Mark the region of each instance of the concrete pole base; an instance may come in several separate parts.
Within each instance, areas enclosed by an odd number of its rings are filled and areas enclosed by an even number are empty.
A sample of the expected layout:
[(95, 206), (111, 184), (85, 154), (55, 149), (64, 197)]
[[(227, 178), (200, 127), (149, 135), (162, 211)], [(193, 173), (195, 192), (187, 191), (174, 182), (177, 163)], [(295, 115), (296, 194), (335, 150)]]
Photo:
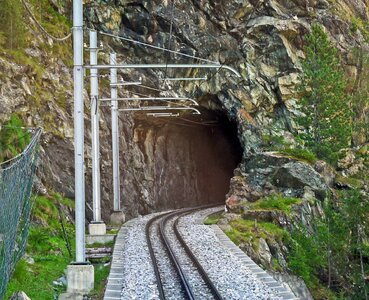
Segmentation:
[(64, 293), (59, 295), (58, 300), (84, 300), (84, 296), (82, 294), (68, 293)]
[(88, 294), (94, 287), (94, 269), (93, 265), (87, 264), (76, 265), (68, 265), (67, 270), (67, 294)]
[(116, 211), (112, 213), (110, 217), (110, 222), (112, 225), (116, 225), (120, 226), (121, 225), (125, 222), (125, 216), (123, 212), (121, 211)]
[(105, 223), (90, 223), (89, 226), (89, 234), (92, 235), (105, 235), (106, 233), (106, 227)]

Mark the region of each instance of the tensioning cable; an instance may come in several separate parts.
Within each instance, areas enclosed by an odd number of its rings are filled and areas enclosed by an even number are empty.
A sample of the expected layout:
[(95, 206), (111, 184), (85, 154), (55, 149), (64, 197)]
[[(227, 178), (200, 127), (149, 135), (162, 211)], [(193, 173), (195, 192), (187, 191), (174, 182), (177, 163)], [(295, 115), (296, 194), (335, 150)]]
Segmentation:
[[(171, 0), (171, 9), (170, 14), (171, 12), (170, 23), (170, 30), (169, 35), (168, 48), (166, 49), (171, 50), (171, 42), (173, 31), (173, 24), (174, 6), (174, 0)], [(170, 58), (170, 53), (167, 52), (166, 59), (166, 66), (164, 76), (165, 79), (167, 76), (168, 63)]]

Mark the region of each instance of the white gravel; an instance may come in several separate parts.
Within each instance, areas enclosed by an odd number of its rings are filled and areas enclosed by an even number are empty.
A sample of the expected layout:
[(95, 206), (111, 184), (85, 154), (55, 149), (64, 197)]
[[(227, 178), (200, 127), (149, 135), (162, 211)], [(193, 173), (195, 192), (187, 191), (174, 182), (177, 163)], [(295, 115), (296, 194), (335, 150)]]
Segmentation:
[[(119, 232), (117, 239), (121, 238), (122, 244), (119, 249), (115, 246), (112, 263), (112, 269), (109, 276), (109, 282), (111, 278), (120, 278), (119, 283), (121, 287), (120, 299), (128, 300), (159, 299), (159, 294), (156, 283), (156, 280), (152, 266), (145, 235), (145, 226), (148, 221), (157, 214), (137, 218), (126, 223)], [(106, 291), (104, 299), (111, 299)]]
[(165, 229), (165, 233), (169, 240), (172, 248), (187, 279), (191, 288), (195, 298), (201, 300), (207, 300), (214, 299), (209, 288), (203, 280), (201, 274), (198, 272), (196, 267), (191, 260), (187, 255), (185, 250), (182, 247), (180, 243), (177, 239), (173, 230), (173, 224), (177, 217), (176, 217), (169, 220)]
[(237, 257), (233, 255), (220, 243), (213, 230), (208, 225), (199, 224), (199, 220), (212, 213), (220, 210), (222, 208), (213, 208), (205, 210), (183, 217), (179, 222), (179, 231), (190, 248), (195, 255), (222, 296), (227, 300), (254, 299), (282, 299), (275, 295), (274, 291), (258, 279)]

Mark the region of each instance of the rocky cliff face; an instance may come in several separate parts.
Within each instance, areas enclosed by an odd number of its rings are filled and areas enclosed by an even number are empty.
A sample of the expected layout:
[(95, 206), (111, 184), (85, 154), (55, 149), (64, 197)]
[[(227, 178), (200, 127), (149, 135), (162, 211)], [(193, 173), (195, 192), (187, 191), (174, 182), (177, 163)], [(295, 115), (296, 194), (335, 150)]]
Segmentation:
[[(200, 103), (201, 117), (183, 114), (178, 118), (157, 119), (138, 114), (121, 114), (119, 123), (121, 134), (120, 138), (121, 194), (123, 208), (129, 218), (154, 211), (202, 204), (225, 202), (228, 208), (239, 215), (228, 214), (228, 220), (267, 221), (289, 230), (297, 222), (309, 227), (322, 213), (319, 202), (333, 182), (333, 171), (323, 163), (308, 164), (276, 153), (263, 153), (262, 141), (271, 137), (282, 136), (293, 144), (293, 134), (296, 129), (294, 118), (299, 115), (299, 96), (296, 90), (303, 57), (304, 35), (309, 32), (312, 23), (317, 22), (322, 25), (342, 54), (347, 72), (353, 79), (363, 71), (356, 67), (350, 52), (353, 47), (365, 45), (363, 34), (351, 22), (358, 19), (369, 21), (369, 4), (367, 0), (299, 0), (223, 1), (191, 0), (161, 1), (96, 0), (85, 2), (85, 23), (88, 27), (163, 47), (169, 47), (174, 50), (232, 66), (242, 74), (240, 79), (224, 70), (167, 70), (122, 71), (120, 75), (126, 80), (137, 80), (140, 76), (147, 85), (171, 90), (169, 94), (194, 98)], [(45, 130), (42, 141), (42, 162), (39, 169), (40, 182), (48, 189), (63, 193), (68, 197), (74, 198), (72, 66), (71, 41), (59, 44), (41, 35), (31, 21), (24, 55), (7, 51), (0, 51), (0, 123), (6, 121), (14, 112), (20, 115), (27, 126), (42, 126)], [(129, 63), (196, 63), (196, 60), (172, 55), (117, 39), (99, 35), (105, 46), (99, 57), (100, 62), (108, 62), (109, 45), (117, 52), (119, 61)], [(110, 107), (101, 107), (100, 133), (103, 219), (107, 221), (112, 210), (112, 176)], [(240, 245), (253, 259), (268, 268), (274, 269), (277, 260), (279, 270), (287, 271), (285, 244), (267, 234), (262, 229), (256, 246), (246, 242)], [(293, 205), (290, 214), (276, 212), (254, 213), (253, 208), (256, 200), (279, 192), (288, 197), (298, 197), (302, 201)], [(85, 108), (86, 184), (87, 216), (91, 219), (91, 140), (88, 89), (88, 76), (86, 76)], [(364, 161), (355, 161), (355, 155), (349, 151), (339, 165), (350, 174), (364, 170)], [(207, 75), (208, 81), (165, 84), (159, 79), (165, 77), (202, 77)], [(71, 18), (71, 1), (49, 0), (56, 11)], [(310, 297), (303, 283), (291, 277), (289, 281), (304, 299)], [(101, 97), (109, 97), (107, 79), (101, 78)], [(131, 91), (157, 96), (159, 94), (137, 87)], [(353, 183), (341, 180), (337, 183), (349, 187)], [(62, 31), (67, 32), (67, 24), (60, 24)]]
[[(224, 201), (233, 170), (239, 163), (243, 149), (243, 160), (239, 167), (245, 170), (249, 156), (258, 151), (261, 135), (283, 135), (288, 139), (295, 128), (293, 118), (299, 114), (298, 99), (295, 88), (301, 68), (300, 61), (303, 56), (303, 35), (309, 32), (310, 25), (315, 22), (322, 24), (344, 56), (347, 71), (354, 76), (358, 73), (347, 53), (351, 47), (363, 43), (364, 39), (359, 31), (352, 31), (350, 25), (353, 17), (368, 20), (369, 6), (366, 0), (312, 1), (290, 1), (276, 0), (254, 1), (174, 1), (173, 11), (170, 1), (85, 1), (85, 20), (88, 27), (143, 41), (162, 47), (167, 47), (170, 39), (172, 49), (230, 65), (240, 71), (242, 78), (236, 78), (224, 70), (208, 72), (209, 81), (172, 84), (175, 94), (196, 98), (200, 103), (205, 114), (199, 120), (187, 115), (181, 116), (187, 120), (175, 119), (152, 120), (130, 115), (121, 115), (121, 173), (123, 205), (129, 216), (165, 208), (185, 206), (202, 203)], [(28, 126), (44, 125), (46, 132), (43, 141), (43, 162), (40, 173), (43, 184), (73, 198), (72, 85), (70, 55), (58, 56), (53, 49), (54, 43), (33, 32), (35, 37), (26, 52), (39, 61), (44, 70), (38, 75), (36, 68), (21, 63), (12, 64), (4, 54), (0, 58), (2, 99), (0, 113), (1, 121), (6, 120), (12, 111), (20, 112)], [(120, 61), (141, 63), (156, 62), (194, 62), (194, 60), (165, 55), (161, 52), (115, 39), (99, 36), (118, 52)], [(102, 179), (102, 191), (104, 218), (108, 216), (112, 207), (111, 178), (110, 115), (109, 108), (102, 108), (101, 133)], [(86, 90), (86, 186), (87, 200), (91, 204), (89, 104)], [(137, 79), (139, 75), (152, 86), (159, 86), (164, 71), (123, 71), (124, 80)], [(204, 71), (194, 70), (174, 72), (169, 70), (167, 76), (205, 76)], [(70, 2), (52, 1), (53, 5), (63, 14), (70, 15)], [(172, 39), (169, 34), (172, 13), (173, 17)], [(102, 54), (101, 59), (107, 61), (107, 56)], [(246, 175), (241, 173), (238, 180)], [(69, 44), (63, 46), (65, 51)]]

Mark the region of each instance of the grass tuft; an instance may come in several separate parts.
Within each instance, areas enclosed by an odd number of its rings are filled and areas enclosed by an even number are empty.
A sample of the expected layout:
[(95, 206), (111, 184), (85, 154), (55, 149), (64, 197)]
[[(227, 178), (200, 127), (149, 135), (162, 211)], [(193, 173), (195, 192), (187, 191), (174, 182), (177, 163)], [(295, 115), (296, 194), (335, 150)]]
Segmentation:
[(215, 213), (210, 215), (204, 220), (204, 224), (207, 225), (214, 225), (218, 223), (222, 216), (222, 213)]
[(94, 242), (96, 243), (86, 245), (87, 248), (97, 248), (108, 247), (112, 247), (110, 248), (114, 247), (115, 242), (114, 241), (110, 241), (105, 243)]
[(302, 199), (290, 197), (284, 197), (281, 195), (277, 194), (273, 194), (273, 195), (263, 198), (253, 203), (250, 203), (251, 208), (257, 210), (259, 209), (264, 210), (280, 210), (286, 213), (286, 214), (290, 214), (292, 205), (297, 204), (302, 202)]
[(285, 147), (286, 148), (282, 148), (275, 150), (279, 153), (283, 155), (285, 155), (298, 160), (306, 162), (310, 164), (314, 164), (318, 159), (315, 154), (310, 151), (306, 149), (299, 148), (295, 148)]
[(226, 231), (227, 236), (237, 245), (244, 243), (250, 242), (257, 247), (258, 245), (258, 239), (261, 238), (265, 239), (272, 238), (278, 241), (281, 241), (288, 238), (288, 233), (277, 225), (273, 223), (269, 222), (257, 222), (250, 220), (238, 219), (230, 222), (231, 229)]
[(94, 289), (90, 294), (91, 298), (94, 299), (98, 300), (99, 299), (103, 299), (106, 284), (107, 280), (110, 270), (110, 265), (106, 266), (103, 264), (97, 264), (94, 271), (95, 273)]

